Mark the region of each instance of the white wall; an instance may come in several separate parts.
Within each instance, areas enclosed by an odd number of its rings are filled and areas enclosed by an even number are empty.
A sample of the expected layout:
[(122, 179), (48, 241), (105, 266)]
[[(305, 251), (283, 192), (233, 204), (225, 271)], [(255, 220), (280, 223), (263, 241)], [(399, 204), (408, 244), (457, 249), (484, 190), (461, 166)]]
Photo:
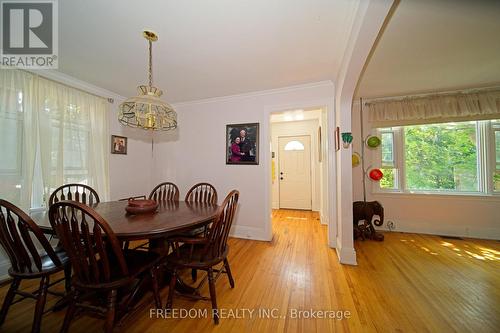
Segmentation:
[(128, 137), (128, 148), (127, 155), (114, 154), (110, 154), (109, 168), (110, 180), (110, 195), (112, 201), (137, 195), (148, 195), (153, 188), (152, 177), (153, 158), (152, 143), (152, 139), (155, 134), (149, 131), (122, 126), (118, 121), (118, 107), (124, 99), (114, 100), (114, 102), (110, 108), (109, 121), (110, 135), (116, 135)]
[[(240, 237), (267, 240), (271, 240), (271, 231), (268, 227), (270, 218), (271, 203), (270, 128), (269, 120), (271, 112), (301, 108), (326, 106), (333, 111), (334, 87), (331, 82), (320, 82), (318, 83), (237, 96), (212, 99), (197, 102), (175, 105), (178, 116), (179, 129), (174, 133), (161, 133), (158, 137), (153, 172), (155, 182), (172, 181), (179, 185), (182, 197), (190, 186), (200, 181), (206, 181), (214, 184), (220, 194), (220, 200), (232, 189), (238, 189), (241, 193), (239, 211), (234, 224), (233, 235)], [(225, 165), (225, 125), (235, 123), (260, 123), (260, 165)]]
[(271, 125), (272, 151), (275, 152), (275, 159), (276, 167), (275, 171), (276, 175), (276, 179), (272, 185), (272, 209), (279, 209), (279, 151), (278, 138), (281, 136), (301, 136), (306, 135), (310, 136), (311, 144), (311, 189), (312, 211), (320, 211), (322, 198), (321, 197), (320, 183), (321, 165), (324, 164), (319, 162), (318, 151), (318, 135), (319, 119), (312, 119), (314, 120), (282, 122), (272, 123)]
[[(373, 182), (367, 179), (367, 201), (377, 200), (381, 202), (385, 210), (385, 221), (394, 221), (397, 231), (490, 239), (500, 239), (500, 197), (480, 196), (447, 195), (421, 194), (379, 194), (372, 191)], [(352, 125), (354, 138), (353, 150), (361, 153), (361, 130), (359, 101), (353, 106)], [(353, 169), (353, 192), (354, 200), (363, 200), (362, 179), (362, 169), (360, 165)], [(365, 157), (365, 166), (371, 165), (373, 160), (373, 154), (380, 153), (380, 151), (373, 152), (366, 149), (367, 153)], [(372, 132), (364, 115), (364, 130), (365, 136)], [(386, 230), (386, 223), (380, 228)]]

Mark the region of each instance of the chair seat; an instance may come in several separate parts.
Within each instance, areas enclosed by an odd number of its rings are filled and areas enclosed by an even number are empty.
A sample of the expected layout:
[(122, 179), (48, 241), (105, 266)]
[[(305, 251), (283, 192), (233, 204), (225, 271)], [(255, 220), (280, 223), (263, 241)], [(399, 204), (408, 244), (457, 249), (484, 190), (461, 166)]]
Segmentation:
[(198, 228), (185, 231), (186, 232), (182, 232), (173, 236), (172, 237), (172, 238), (181, 237), (195, 237), (201, 235), (205, 232), (205, 226), (203, 226)]
[(63, 266), (57, 266), (46, 252), (42, 252), (40, 255), (41, 265), (41, 272), (36, 267), (32, 267), (32, 273), (28, 271), (23, 273), (16, 272), (11, 268), (9, 271), (9, 275), (14, 276), (25, 278), (38, 278), (43, 275), (50, 274), (54, 273), (63, 269), (64, 265), (65, 266), (71, 263), (65, 251), (61, 248), (54, 248), (55, 253), (61, 262)]
[[(58, 247), (54, 248), (54, 249), (57, 256), (61, 262), (63, 266), (70, 264), (70, 260), (63, 248)], [(43, 254), (41, 257), (42, 263), (42, 269), (45, 270), (50, 270), (55, 268), (56, 267), (53, 262), (47, 254)]]
[(221, 257), (210, 257), (209, 255), (205, 255), (205, 244), (194, 244), (191, 251), (191, 244), (184, 244), (179, 246), (178, 250), (179, 251), (175, 250), (167, 256), (167, 264), (175, 266), (180, 266), (194, 268), (203, 268), (215, 265), (224, 260), (227, 256), (228, 250), (228, 246), (227, 246)]

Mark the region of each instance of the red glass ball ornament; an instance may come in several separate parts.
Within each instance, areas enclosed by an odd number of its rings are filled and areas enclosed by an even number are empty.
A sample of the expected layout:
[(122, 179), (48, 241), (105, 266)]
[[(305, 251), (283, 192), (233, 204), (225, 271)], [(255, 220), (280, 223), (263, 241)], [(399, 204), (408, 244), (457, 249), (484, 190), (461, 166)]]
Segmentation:
[(375, 181), (379, 181), (383, 178), (383, 174), (381, 170), (379, 169), (372, 169), (369, 173), (370, 180), (371, 179)]

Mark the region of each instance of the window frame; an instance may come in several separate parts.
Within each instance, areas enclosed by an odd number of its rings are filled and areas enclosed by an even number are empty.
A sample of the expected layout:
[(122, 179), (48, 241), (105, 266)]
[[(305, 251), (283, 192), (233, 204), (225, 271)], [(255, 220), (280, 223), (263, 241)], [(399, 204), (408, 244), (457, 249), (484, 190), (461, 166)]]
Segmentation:
[[(467, 196), (478, 197), (482, 196), (495, 197), (500, 197), (500, 191), (494, 191), (493, 175), (496, 171), (500, 171), (500, 165), (497, 166), (496, 161), (495, 133), (500, 131), (500, 126), (496, 127), (493, 126), (493, 120), (478, 120), (476, 124), (477, 170), (478, 180), (478, 191), (455, 191), (433, 190), (409, 190), (406, 185), (404, 134), (404, 126), (381, 128), (376, 128), (376, 133), (381, 137), (382, 133), (393, 132), (393, 148), (395, 175), (395, 188), (391, 189), (381, 188), (379, 182), (372, 182), (372, 193), (377, 194), (435, 195), (440, 196)], [(382, 152), (380, 148), (372, 152), (372, 161), (382, 168), (386, 167), (382, 162)], [(496, 121), (500, 124), (500, 120)]]
[[(377, 134), (381, 137), (383, 133), (392, 133), (393, 139), (393, 163), (392, 168), (394, 171), (394, 188), (390, 189), (382, 189), (379, 182), (372, 182), (372, 192), (387, 193), (401, 193), (403, 187), (404, 177), (401, 177), (404, 166), (403, 159), (402, 157), (404, 152), (403, 152), (399, 143), (402, 138), (403, 132), (401, 127), (391, 127), (385, 128), (377, 129)], [(392, 167), (391, 166), (383, 164), (382, 159), (382, 153), (381, 148), (379, 149), (371, 150), (372, 155), (375, 165), (379, 165), (382, 168)]]
[(384, 157), (383, 144), (381, 147), (382, 151), (381, 152), (382, 157), (381, 158), (381, 166), (384, 168), (394, 168), (396, 163), (395, 162), (395, 151), (394, 147), (395, 141), (395, 134), (391, 127), (391, 130), (384, 130), (379, 132), (383, 143), (384, 139), (383, 140), (384, 135), (390, 134), (392, 143), (391, 144), (391, 153), (392, 159), (389, 161), (384, 161)]
[[(490, 193), (500, 196), (500, 190), (496, 191), (494, 189), (494, 174), (500, 173), (500, 162), (497, 164), (496, 157), (496, 132), (500, 133), (500, 120), (493, 120), (489, 121), (490, 131), (489, 130), (490, 135), (488, 137), (489, 141), (488, 145), (490, 154), (489, 155), (489, 163), (490, 169), (486, 171), (488, 171), (490, 176), (490, 180), (488, 185)], [(495, 121), (498, 125), (496, 126), (492, 125)]]

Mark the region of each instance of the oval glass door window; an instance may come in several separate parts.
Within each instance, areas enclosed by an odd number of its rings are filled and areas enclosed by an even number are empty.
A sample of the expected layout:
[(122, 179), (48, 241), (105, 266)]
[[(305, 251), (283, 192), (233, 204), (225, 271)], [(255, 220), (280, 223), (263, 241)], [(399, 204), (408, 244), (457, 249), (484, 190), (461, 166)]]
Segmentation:
[(300, 142), (295, 140), (287, 143), (284, 148), (285, 151), (300, 151), (304, 150), (304, 145)]

